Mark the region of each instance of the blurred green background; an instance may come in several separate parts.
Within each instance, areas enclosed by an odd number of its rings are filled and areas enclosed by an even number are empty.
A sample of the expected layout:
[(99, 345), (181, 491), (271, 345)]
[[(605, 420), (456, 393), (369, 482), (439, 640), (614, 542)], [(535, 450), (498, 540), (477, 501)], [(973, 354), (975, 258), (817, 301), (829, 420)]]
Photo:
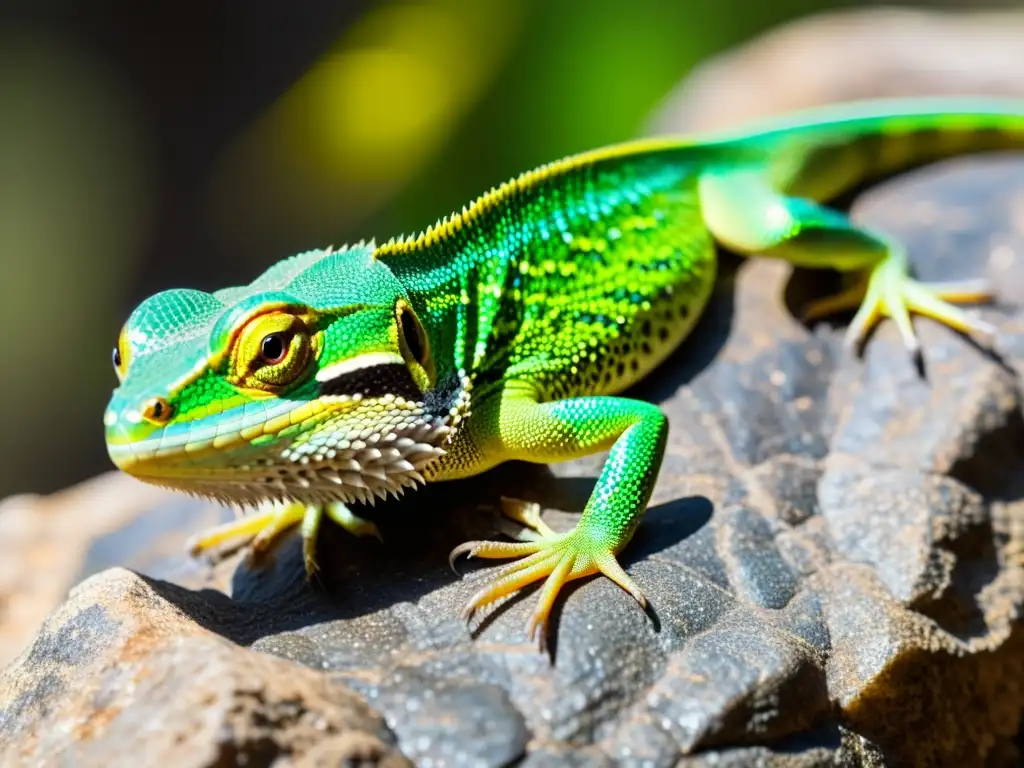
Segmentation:
[(0, 494), (51, 491), (109, 468), (102, 436), (102, 411), (115, 380), (109, 357), (121, 324), (138, 300), (159, 289), (182, 286), (212, 289), (248, 281), (277, 259), (301, 249), (417, 230), (519, 171), (572, 152), (636, 136), (659, 101), (699, 61), (780, 22), (812, 12), (865, 3), (794, 0), (386, 0), (379, 2), (264, 2), (257, 0), (158, 2), (48, 0), (6, 3), (0, 10), (0, 330), (6, 342), (0, 372)]

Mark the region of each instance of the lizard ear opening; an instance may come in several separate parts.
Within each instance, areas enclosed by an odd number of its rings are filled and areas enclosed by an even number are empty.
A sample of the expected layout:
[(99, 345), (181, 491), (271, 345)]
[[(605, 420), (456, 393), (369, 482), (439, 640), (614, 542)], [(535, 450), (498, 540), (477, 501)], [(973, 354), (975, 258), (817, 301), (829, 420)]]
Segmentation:
[(400, 300), (396, 305), (396, 317), (400, 352), (416, 383), (424, 390), (435, 385), (435, 372), (430, 350), (429, 339), (422, 324), (412, 308), (406, 301)]

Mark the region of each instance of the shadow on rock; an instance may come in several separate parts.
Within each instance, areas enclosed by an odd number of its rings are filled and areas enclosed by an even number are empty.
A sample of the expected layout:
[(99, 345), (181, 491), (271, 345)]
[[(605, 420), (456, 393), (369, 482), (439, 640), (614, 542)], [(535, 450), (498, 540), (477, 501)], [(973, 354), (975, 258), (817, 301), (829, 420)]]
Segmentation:
[[(233, 572), (231, 598), (214, 589), (192, 590), (161, 580), (146, 578), (154, 590), (204, 627), (245, 646), (263, 637), (324, 623), (377, 613), (400, 603), (415, 603), (422, 597), (461, 580), (448, 566), (448, 553), (465, 540), (489, 538), (502, 539), (511, 526), (496, 511), (500, 496), (494, 493), (494, 487), (529, 489), (523, 496), (546, 507), (565, 511), (544, 516), (555, 529), (566, 530), (574, 525), (592, 490), (594, 478), (557, 478), (546, 468), (521, 464), (502, 467), (484, 477), (456, 484), (428, 487), (409, 498), (385, 503), (361, 512), (376, 521), (385, 543), (372, 539), (357, 539), (335, 526), (323, 526), (318, 541), (318, 572), (310, 582), (305, 574), (299, 538), (289, 534), (264, 563), (251, 567), (243, 556)], [(626, 568), (679, 544), (711, 520), (712, 502), (703, 498), (683, 498), (651, 508), (621, 559)], [(493, 567), (497, 561), (460, 562), (458, 572), (463, 575)], [(532, 587), (521, 592), (502, 607), (530, 598)], [(558, 605), (564, 603), (578, 585), (570, 585)], [(501, 607), (487, 619), (491, 621), (501, 614)]]

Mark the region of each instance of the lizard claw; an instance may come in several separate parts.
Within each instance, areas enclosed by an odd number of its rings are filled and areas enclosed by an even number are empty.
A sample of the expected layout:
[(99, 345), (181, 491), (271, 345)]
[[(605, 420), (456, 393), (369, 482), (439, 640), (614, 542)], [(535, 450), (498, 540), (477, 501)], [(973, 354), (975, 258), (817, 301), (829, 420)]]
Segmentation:
[(810, 303), (802, 313), (804, 320), (816, 319), (841, 310), (859, 307), (844, 337), (844, 345), (848, 348), (858, 347), (882, 317), (889, 317), (895, 322), (908, 353), (917, 360), (920, 354), (920, 344), (911, 322), (911, 313), (925, 315), (962, 333), (990, 338), (996, 334), (996, 328), (953, 305), (961, 303), (978, 303), (990, 301), (994, 295), (987, 281), (977, 280), (943, 283), (920, 283), (908, 275), (905, 258), (897, 251), (874, 267), (869, 276), (837, 294)]
[(591, 541), (578, 528), (569, 534), (554, 534), (532, 542), (503, 542), (475, 541), (462, 544), (452, 552), (451, 561), (463, 553), (471, 557), (496, 558), (522, 557), (521, 559), (500, 569), (487, 580), (487, 584), (468, 601), (461, 615), (468, 621), (479, 610), (533, 582), (544, 581), (537, 604), (526, 623), (526, 634), (542, 651), (546, 648), (548, 622), (554, 602), (562, 588), (569, 581), (600, 573), (608, 577), (635, 598), (643, 608), (648, 603), (642, 592), (620, 566), (614, 553)]

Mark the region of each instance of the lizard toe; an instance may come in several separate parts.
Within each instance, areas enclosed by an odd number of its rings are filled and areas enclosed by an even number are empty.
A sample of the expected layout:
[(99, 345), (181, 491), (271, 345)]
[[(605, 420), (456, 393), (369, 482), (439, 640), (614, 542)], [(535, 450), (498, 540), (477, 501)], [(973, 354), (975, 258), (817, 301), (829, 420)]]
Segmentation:
[(920, 345), (911, 321), (911, 314), (925, 315), (961, 333), (990, 338), (996, 333), (993, 326), (969, 314), (954, 304), (985, 302), (993, 297), (987, 285), (980, 280), (949, 283), (920, 283), (907, 274), (902, 258), (894, 257), (879, 264), (871, 274), (864, 298), (846, 333), (845, 344), (849, 347), (858, 347), (882, 317), (890, 317), (897, 326), (905, 347), (910, 355), (916, 358), (920, 352)]
[(568, 534), (554, 534), (538, 541), (513, 543), (480, 541), (468, 542), (453, 550), (452, 560), (461, 554), (489, 558), (520, 557), (517, 561), (498, 569), (481, 589), (470, 598), (463, 611), (463, 618), (469, 620), (481, 609), (493, 604), (532, 583), (544, 580), (537, 602), (527, 621), (525, 635), (543, 651), (546, 646), (551, 611), (562, 588), (570, 581), (600, 573), (606, 576), (632, 596), (643, 608), (648, 604), (641, 590), (624, 571), (611, 550), (590, 540), (577, 529)]

